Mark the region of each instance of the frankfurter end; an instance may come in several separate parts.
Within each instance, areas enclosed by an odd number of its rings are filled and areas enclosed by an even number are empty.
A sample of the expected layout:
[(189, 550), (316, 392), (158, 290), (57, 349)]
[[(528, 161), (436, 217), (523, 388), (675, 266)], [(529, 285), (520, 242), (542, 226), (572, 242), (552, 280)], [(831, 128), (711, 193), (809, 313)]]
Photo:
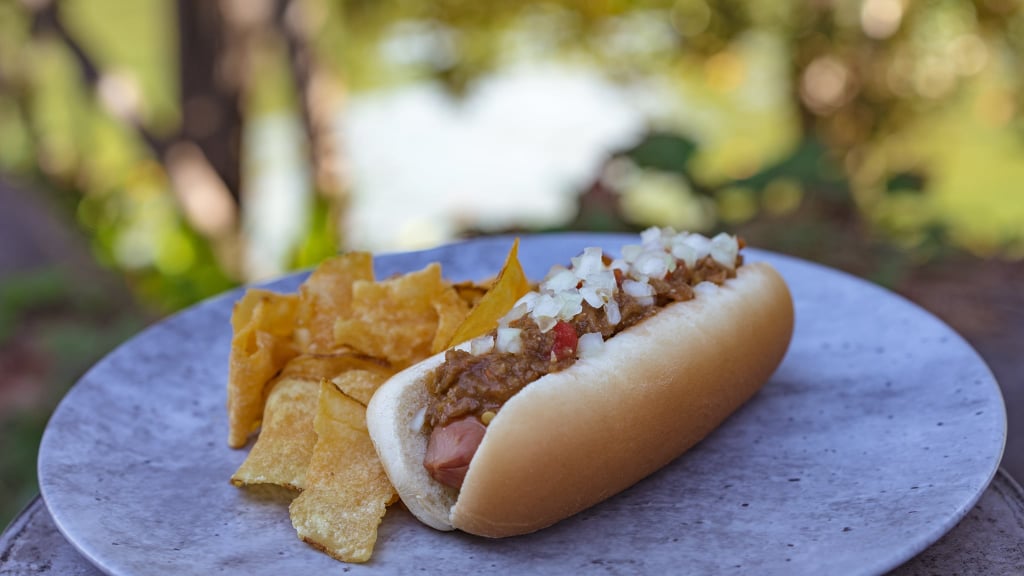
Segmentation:
[[(623, 248), (624, 258), (612, 259), (592, 250), (573, 260), (573, 267), (553, 270), (534, 296), (524, 296), (501, 322), (497, 332), (436, 355), (395, 375), (377, 391), (367, 409), (367, 427), (385, 470), (406, 507), (419, 521), (439, 530), (456, 529), (490, 538), (525, 534), (550, 526), (614, 495), (668, 464), (708, 435), (761, 388), (782, 361), (792, 336), (794, 317), (792, 299), (783, 278), (768, 263), (743, 264), (734, 237), (709, 239), (665, 229), (645, 232), (641, 248)], [(530, 362), (543, 365), (543, 356), (528, 349), (551, 345), (551, 370), (524, 384), (497, 407), (491, 399), (465, 399), (478, 384), (460, 387), (460, 378), (509, 372), (500, 364), (511, 356), (535, 354)], [(440, 441), (455, 446), (454, 464), (440, 473), (425, 457)], [(445, 428), (473, 419), (479, 422), (455, 439)], [(465, 374), (445, 373), (445, 361), (466, 363)], [(664, 249), (664, 269), (648, 257)], [(562, 306), (556, 311), (543, 295), (546, 290)], [(566, 325), (570, 325), (578, 338), (565, 339)], [(582, 302), (563, 291), (584, 291)], [(579, 280), (566, 282), (565, 269), (575, 273)], [(683, 247), (680, 238), (697, 247), (696, 254)], [(639, 288), (628, 282), (645, 283), (658, 289)], [(605, 287), (595, 292), (584, 290), (588, 285)], [(615, 279), (609, 295), (607, 273)], [(733, 250), (714, 249), (733, 242)]]

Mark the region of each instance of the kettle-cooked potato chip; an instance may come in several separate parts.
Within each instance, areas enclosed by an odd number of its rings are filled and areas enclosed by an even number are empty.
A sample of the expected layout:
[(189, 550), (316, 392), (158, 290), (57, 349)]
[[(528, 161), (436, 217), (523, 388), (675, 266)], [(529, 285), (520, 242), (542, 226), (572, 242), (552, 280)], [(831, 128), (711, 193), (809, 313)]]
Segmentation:
[(341, 389), (365, 405), (376, 388), (395, 372), (386, 362), (354, 353), (343, 353), (328, 355), (301, 355), (290, 360), (272, 384), (263, 410), (263, 423), (258, 437), (245, 460), (230, 480), (236, 485), (274, 484), (298, 491), (305, 487), (305, 476), (316, 439), (313, 424), (319, 393), (319, 383), (322, 378), (344, 378), (353, 391)]
[(468, 305), (454, 289), (442, 291), (433, 303), (437, 318), (436, 330), (431, 345), (431, 354), (444, 350), (456, 331), (470, 313), (470, 309)]
[(230, 352), (227, 403), (229, 426), (228, 444), (232, 447), (241, 447), (247, 442), (248, 438), (259, 426), (262, 416), (267, 384), (297, 352), (291, 338), (298, 307), (298, 297), (294, 295), (284, 295), (258, 289), (250, 289), (234, 306), (231, 323), (234, 329)]
[(339, 560), (347, 562), (365, 562), (370, 558), (377, 538), (377, 530), (387, 508), (397, 497), (378, 458), (366, 428), (364, 406), (340, 392), (335, 386), (325, 380), (321, 382), (318, 407), (314, 425), (318, 438), (306, 477), (307, 488), (291, 504), (289, 510), (293, 526), (301, 539)]
[(379, 374), (386, 378), (398, 372), (389, 363), (383, 360), (355, 352), (341, 352), (332, 354), (304, 354), (296, 357), (289, 361), (282, 370), (279, 378), (288, 378), (310, 380), (317, 382), (325, 378), (330, 379), (351, 370), (363, 370)]
[[(353, 286), (351, 316), (338, 318), (334, 325), (335, 345), (349, 347), (372, 356), (385, 359), (398, 368), (404, 368), (430, 355), (438, 326), (438, 314), (434, 303), (440, 300), (463, 301), (456, 296), (450, 299), (446, 292), (455, 292), (451, 285), (442, 278), (440, 264), (433, 263), (421, 270), (379, 282), (357, 281)], [(463, 302), (461, 311), (468, 314), (468, 308)]]
[(465, 281), (454, 284), (453, 287), (460, 297), (468, 304), (470, 309), (474, 308), (493, 285), (495, 278), (490, 278), (492, 279), (479, 282), (469, 281)]
[(274, 484), (294, 490), (302, 490), (305, 486), (306, 471), (317, 439), (313, 424), (318, 402), (320, 385), (318, 381), (289, 378), (278, 378), (273, 385), (265, 406), (263, 424), (259, 435), (245, 460), (232, 477), (231, 482), (237, 486), (260, 484)]
[(385, 373), (368, 370), (354, 369), (343, 372), (330, 380), (341, 392), (365, 406), (367, 405), (375, 392), (391, 375)]
[(296, 339), (302, 351), (309, 353), (327, 353), (336, 349), (333, 332), (334, 320), (339, 317), (345, 317), (350, 315), (353, 286), (357, 281), (374, 281), (372, 254), (365, 252), (352, 252), (330, 258), (320, 263), (300, 287), (299, 292), (300, 301)]

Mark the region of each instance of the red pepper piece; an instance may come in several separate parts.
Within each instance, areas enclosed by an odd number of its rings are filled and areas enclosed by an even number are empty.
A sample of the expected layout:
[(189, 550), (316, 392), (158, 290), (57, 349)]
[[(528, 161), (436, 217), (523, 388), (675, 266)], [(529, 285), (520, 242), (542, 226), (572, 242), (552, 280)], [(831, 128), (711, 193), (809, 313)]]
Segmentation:
[(578, 337), (575, 328), (567, 322), (563, 321), (558, 321), (553, 329), (554, 335), (554, 340), (552, 350), (552, 354), (557, 361), (563, 360), (575, 356), (578, 343)]

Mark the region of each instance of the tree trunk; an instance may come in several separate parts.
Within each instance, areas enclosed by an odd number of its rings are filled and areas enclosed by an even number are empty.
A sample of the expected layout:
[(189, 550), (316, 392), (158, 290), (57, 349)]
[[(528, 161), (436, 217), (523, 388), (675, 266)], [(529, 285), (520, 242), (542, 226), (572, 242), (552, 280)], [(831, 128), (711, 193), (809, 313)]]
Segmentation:
[(242, 73), (227, 56), (233, 36), (228, 33), (218, 3), (200, 0), (178, 0), (180, 82), (183, 138), (196, 143), (237, 202), (240, 198), (241, 178), (240, 158), (242, 117), (240, 102)]

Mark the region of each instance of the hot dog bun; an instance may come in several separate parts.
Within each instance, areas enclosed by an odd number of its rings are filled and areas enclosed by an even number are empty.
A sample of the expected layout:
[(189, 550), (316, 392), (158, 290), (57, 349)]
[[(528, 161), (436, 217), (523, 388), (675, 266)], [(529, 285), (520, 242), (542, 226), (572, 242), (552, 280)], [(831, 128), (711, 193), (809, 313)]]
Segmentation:
[(607, 340), (600, 354), (581, 359), (567, 369), (544, 376), (515, 395), (492, 420), (468, 470), (461, 492), (434, 481), (422, 466), (429, 432), (414, 430), (411, 424), (428, 399), (422, 379), (445, 359), (443, 352), (392, 377), (374, 396), (367, 410), (367, 426), (382, 462), (403, 503), (421, 521), (440, 530), (457, 529), (482, 536), (499, 537), (529, 533), (551, 525), (620, 492), (676, 458), (706, 436), (760, 389), (783, 359), (792, 334), (794, 317), (791, 295), (779, 274), (767, 263), (744, 264), (723, 286), (701, 285), (694, 300), (671, 304), (651, 317)]

